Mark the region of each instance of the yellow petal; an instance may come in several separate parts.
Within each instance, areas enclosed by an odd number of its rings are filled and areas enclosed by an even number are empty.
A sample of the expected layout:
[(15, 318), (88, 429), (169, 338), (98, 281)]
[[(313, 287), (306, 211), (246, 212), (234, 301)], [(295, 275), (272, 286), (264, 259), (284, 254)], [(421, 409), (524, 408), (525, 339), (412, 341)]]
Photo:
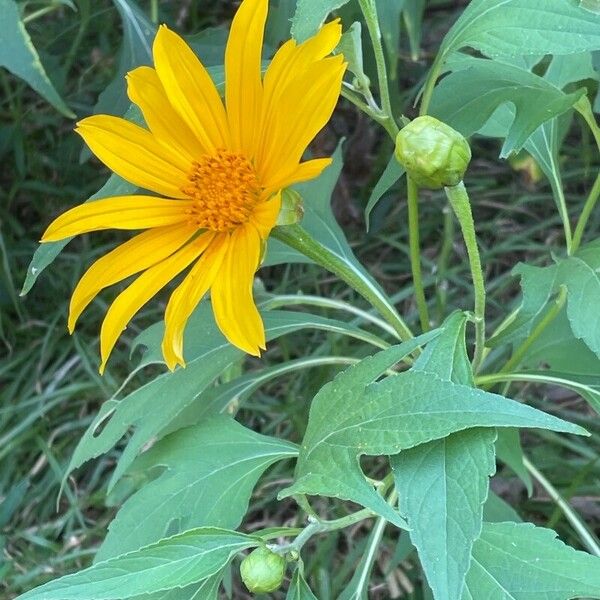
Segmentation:
[(317, 62), (301, 76), (289, 82), (277, 104), (272, 110), (272, 116), (262, 150), (261, 158), (257, 158), (257, 167), (259, 175), (265, 187), (271, 187), (271, 182), (279, 180), (293, 165), (297, 165), (308, 144), (329, 120), (339, 97), (343, 75), (346, 66), (342, 56), (335, 56)]
[(77, 320), (85, 308), (101, 290), (148, 268), (166, 258), (186, 243), (196, 231), (196, 227), (191, 227), (180, 223), (169, 226), (155, 228), (144, 232), (127, 241), (93, 263), (79, 281), (71, 297), (68, 324), (69, 332), (73, 331)]
[(89, 232), (107, 229), (117, 229), (126, 230), (145, 229), (186, 222), (188, 218), (187, 210), (194, 204), (190, 201), (158, 198), (150, 196), (134, 195), (128, 195), (90, 201), (75, 207), (62, 214), (49, 225), (42, 237), (42, 242), (50, 242)]
[(153, 54), (156, 71), (173, 107), (195, 135), (206, 152), (213, 153), (216, 149), (229, 147), (229, 134), (226, 113), (217, 90), (207, 71), (183, 39), (163, 25), (159, 29), (153, 45)]
[(233, 150), (244, 152), (249, 158), (254, 155), (257, 134), (260, 123), (262, 96), (261, 67), (261, 58), (264, 30), (268, 7), (268, 0), (243, 0), (232, 22), (225, 54), (225, 85), (227, 113), (230, 127)]
[(190, 129), (171, 105), (155, 70), (151, 67), (143, 66), (135, 69), (127, 74), (128, 95), (132, 102), (138, 105), (150, 130), (159, 142), (176, 149), (183, 155), (190, 164), (204, 152), (203, 148)]
[(273, 191), (285, 188), (294, 184), (313, 179), (319, 176), (325, 168), (329, 166), (332, 162), (332, 158), (320, 158), (311, 160), (298, 164), (291, 170), (286, 173), (282, 173), (278, 180), (270, 182), (270, 187)]
[(289, 83), (301, 75), (317, 61), (330, 54), (340, 41), (342, 33), (341, 25), (338, 19), (323, 26), (316, 35), (297, 46), (294, 40), (287, 41), (276, 53), (266, 71), (264, 81), (263, 124), (263, 131), (268, 129), (268, 124), (264, 122), (268, 117)]
[(182, 271), (204, 251), (214, 236), (214, 232), (203, 234), (168, 258), (149, 268), (143, 273), (115, 299), (108, 311), (102, 324), (100, 336), (101, 348), (101, 359), (100, 374), (103, 372), (110, 354), (118, 338), (129, 322), (140, 309), (170, 281)]
[(198, 304), (209, 289), (218, 273), (229, 244), (229, 234), (224, 233), (216, 236), (206, 250), (171, 296), (167, 305), (165, 315), (165, 330), (162, 345), (163, 355), (168, 366), (173, 371), (178, 364), (185, 366), (183, 354), (183, 336), (185, 327), (190, 316)]
[(256, 228), (262, 240), (266, 240), (275, 224), (281, 208), (281, 194), (279, 190), (274, 196), (256, 206), (251, 217), (250, 221)]
[(265, 348), (265, 334), (262, 320), (254, 302), (252, 290), (254, 275), (259, 263), (262, 242), (254, 226), (252, 224), (240, 227), (232, 232), (229, 246), (219, 273), (211, 288), (212, 305), (217, 325), (229, 342), (246, 352), (256, 356), (260, 356), (260, 350)]
[(106, 115), (95, 115), (79, 122), (76, 131), (82, 136), (92, 152), (113, 171), (128, 181), (142, 188), (147, 189), (168, 197), (182, 198), (186, 196), (181, 190), (188, 182), (187, 178), (192, 165), (174, 149), (170, 150), (158, 142), (152, 133), (123, 119)]

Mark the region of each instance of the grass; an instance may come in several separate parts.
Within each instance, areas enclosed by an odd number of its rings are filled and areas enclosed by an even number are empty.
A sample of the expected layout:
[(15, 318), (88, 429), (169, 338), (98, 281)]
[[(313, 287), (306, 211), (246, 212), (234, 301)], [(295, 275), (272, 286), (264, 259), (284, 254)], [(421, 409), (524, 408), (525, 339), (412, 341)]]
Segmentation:
[[(160, 318), (162, 303), (152, 302), (121, 341), (105, 377), (98, 376), (98, 327), (111, 293), (96, 300), (73, 338), (66, 333), (67, 300), (80, 274), (114, 239), (109, 235), (75, 240), (24, 299), (18, 296), (37, 239), (53, 216), (99, 189), (107, 173), (94, 161), (79, 162), (81, 144), (71, 126), (20, 81), (1, 70), (0, 149), (0, 441), (0, 597), (11, 598), (43, 581), (87, 566), (116, 509), (105, 505), (106, 484), (119, 448), (80, 469), (58, 495), (73, 448), (101, 404), (117, 390), (129, 367), (128, 343), (146, 325)], [(532, 184), (497, 158), (497, 145), (476, 141), (469, 183), (489, 294), (488, 319), (492, 330), (518, 297), (518, 284), (509, 272), (518, 261), (547, 264), (550, 250), (562, 248), (562, 233), (548, 184)], [(365, 235), (362, 214), (371, 185), (390, 155), (390, 145), (348, 105), (343, 105), (329, 128), (316, 144), (328, 152), (342, 133), (347, 135), (345, 168), (333, 200), (336, 212), (363, 263), (397, 300), (411, 326), (418, 322), (412, 298), (406, 231), (406, 198), (402, 185), (384, 198), (374, 214), (372, 233)], [(111, 81), (120, 39), (118, 14), (109, 1), (81, 3), (79, 15), (64, 7), (28, 24), (35, 43), (55, 77), (63, 77), (66, 100), (81, 117), (91, 112), (98, 93)], [(431, 314), (437, 321), (452, 308), (471, 308), (468, 266), (458, 232), (444, 216), (442, 194), (426, 192), (421, 197), (422, 260)], [(550, 433), (528, 433), (523, 440), (528, 455), (592, 529), (600, 533), (597, 491), (600, 475), (600, 438), (570, 439)], [(321, 367), (273, 381), (254, 394), (244, 406), (239, 419), (255, 429), (297, 441), (302, 437), (311, 396), (335, 373), (334, 367)], [(306, 571), (319, 598), (335, 597), (349, 579), (367, 542), (367, 527), (362, 524), (322, 539), (307, 555)], [(373, 598), (425, 598), (418, 569), (409, 560), (407, 537), (388, 530), (384, 534), (374, 571)], [(556, 528), (563, 539), (579, 548), (582, 541), (545, 491), (538, 485), (528, 498), (523, 485), (508, 468), (502, 467), (492, 486), (525, 518)], [(261, 271), (266, 289), (273, 292), (318, 294), (365, 306), (332, 276), (313, 267), (290, 265)], [(571, 216), (577, 216), (593, 177), (591, 142), (575, 124), (563, 151), (563, 175)], [(292, 476), (289, 463), (272, 468), (257, 488), (245, 529), (296, 522), (294, 503), (275, 501), (277, 489)], [(316, 355), (353, 355), (357, 350), (346, 340), (316, 333), (302, 333), (279, 341), (265, 356), (267, 365), (300, 356), (307, 347)], [(561, 395), (554, 389), (528, 385), (512, 388), (513, 393), (598, 432), (597, 420), (577, 397)], [(225, 22), (231, 15), (230, 3), (189, 2), (181, 4), (188, 13), (178, 15), (169, 3), (160, 3), (161, 16), (190, 32)], [(437, 21), (449, 21), (447, 9), (433, 12), (431, 30), (437, 31)], [(425, 64), (412, 65), (410, 85), (416, 84)], [(590, 221), (590, 239), (600, 230), (598, 215)], [(234, 577), (235, 598), (245, 597)], [(340, 517), (347, 508), (335, 504), (332, 509)], [(409, 98), (403, 98), (404, 110), (410, 114)], [(327, 309), (312, 308), (315, 312), (332, 315)], [(340, 549), (339, 564), (330, 562)], [(81, 20), (86, 6), (90, 18)], [(322, 499), (314, 506), (325, 509)]]

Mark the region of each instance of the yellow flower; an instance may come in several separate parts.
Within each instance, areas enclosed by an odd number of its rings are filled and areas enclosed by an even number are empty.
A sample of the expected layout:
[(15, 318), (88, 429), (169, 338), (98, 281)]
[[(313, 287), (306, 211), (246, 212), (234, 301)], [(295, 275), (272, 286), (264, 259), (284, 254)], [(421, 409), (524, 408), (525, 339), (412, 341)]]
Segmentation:
[(80, 314), (101, 290), (137, 273), (142, 274), (113, 301), (101, 326), (101, 373), (121, 332), (143, 305), (180, 272), (192, 267), (167, 302), (162, 350), (169, 369), (183, 364), (183, 335), (186, 322), (201, 299), (210, 291), (213, 312), (219, 328), (231, 343), (253, 356), (265, 348), (264, 326), (253, 299), (252, 286), (265, 242), (278, 216), (282, 188), (318, 176), (331, 161), (328, 157), (300, 162), (306, 147), (331, 116), (340, 92), (345, 63), (342, 56), (329, 56), (342, 36), (339, 22), (327, 23), (314, 37), (299, 45), (291, 40), (279, 48), (262, 79), (261, 74), (261, 49), (269, 0), (244, 0), (234, 17), (225, 54), (225, 106), (207, 71), (182, 38), (162, 25), (153, 44), (154, 68), (140, 67), (127, 74), (128, 96), (142, 111), (148, 130), (114, 116), (96, 115), (80, 121), (76, 130), (94, 153), (109, 168), (133, 184), (159, 195), (133, 195), (108, 198), (79, 205), (57, 218), (44, 233), (42, 243), (104, 229), (145, 230), (96, 261), (79, 281), (71, 299), (68, 326), (71, 333)]

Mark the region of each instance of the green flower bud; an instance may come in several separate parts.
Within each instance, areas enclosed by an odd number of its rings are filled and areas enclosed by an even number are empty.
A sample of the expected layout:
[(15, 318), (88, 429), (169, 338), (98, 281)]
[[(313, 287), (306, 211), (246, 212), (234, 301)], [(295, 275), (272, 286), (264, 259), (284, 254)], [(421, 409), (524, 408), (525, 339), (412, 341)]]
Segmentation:
[(304, 213), (303, 204), (303, 200), (300, 194), (294, 190), (285, 187), (281, 194), (281, 208), (277, 220), (276, 225), (281, 226), (294, 224), (302, 220)]
[(259, 547), (249, 554), (242, 562), (240, 568), (240, 572), (242, 580), (249, 591), (256, 593), (266, 593), (275, 591), (280, 587), (283, 581), (286, 567), (286, 561), (284, 557), (278, 554), (271, 552), (267, 547)]
[(434, 189), (455, 186), (462, 180), (471, 158), (471, 152), (467, 141), (461, 134), (448, 125), (430, 116), (422, 116), (413, 120), (400, 131), (396, 138), (395, 155), (398, 161), (419, 187)]

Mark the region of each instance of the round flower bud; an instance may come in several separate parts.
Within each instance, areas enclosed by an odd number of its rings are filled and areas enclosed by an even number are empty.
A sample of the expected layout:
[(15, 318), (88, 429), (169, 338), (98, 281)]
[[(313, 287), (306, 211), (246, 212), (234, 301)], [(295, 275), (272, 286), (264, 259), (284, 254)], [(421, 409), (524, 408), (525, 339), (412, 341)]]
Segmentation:
[(471, 158), (471, 152), (467, 141), (461, 134), (448, 125), (430, 116), (422, 116), (415, 119), (405, 126), (398, 134), (396, 138), (395, 156), (400, 164), (404, 167), (407, 173), (419, 187), (434, 189), (455, 186), (462, 180)]
[(255, 593), (268, 593), (277, 590), (283, 582), (286, 565), (286, 561), (284, 557), (278, 554), (271, 552), (267, 547), (259, 547), (245, 557), (240, 566), (240, 572), (242, 580), (249, 591)]

